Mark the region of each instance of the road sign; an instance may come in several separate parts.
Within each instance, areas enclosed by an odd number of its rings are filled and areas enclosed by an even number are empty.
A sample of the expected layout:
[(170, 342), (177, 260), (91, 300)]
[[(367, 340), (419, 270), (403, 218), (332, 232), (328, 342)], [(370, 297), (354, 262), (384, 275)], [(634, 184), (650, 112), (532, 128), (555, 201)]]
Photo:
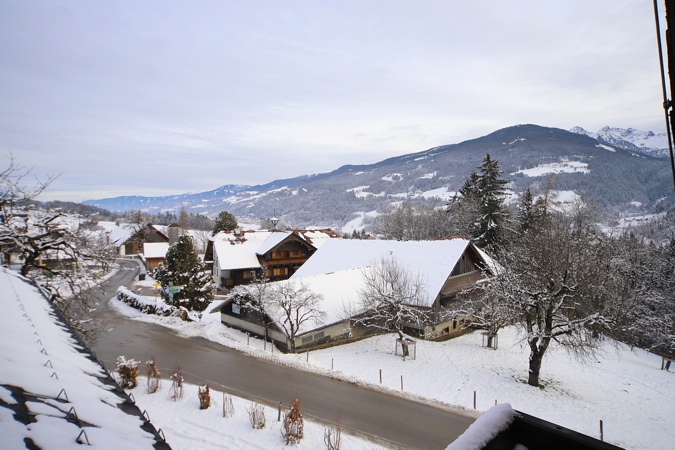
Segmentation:
[(174, 294), (180, 292), (181, 288), (182, 287), (177, 287), (173, 286), (175, 287), (170, 287), (166, 288), (166, 292), (169, 294)]

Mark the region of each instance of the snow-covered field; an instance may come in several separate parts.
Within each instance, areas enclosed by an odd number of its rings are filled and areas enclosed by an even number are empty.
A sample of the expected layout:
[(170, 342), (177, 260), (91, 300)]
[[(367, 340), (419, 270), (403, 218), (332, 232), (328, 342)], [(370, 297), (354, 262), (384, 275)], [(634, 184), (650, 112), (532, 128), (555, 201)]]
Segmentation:
[[(675, 373), (660, 369), (661, 358), (643, 351), (606, 341), (601, 355), (592, 360), (580, 363), (555, 347), (550, 348), (542, 368), (543, 388), (534, 388), (526, 385), (528, 350), (522, 343), (515, 327), (500, 331), (498, 350), (482, 348), (482, 334), (474, 333), (441, 343), (417, 341), (416, 358), (404, 360), (394, 354), (394, 337), (390, 335), (378, 336), (355, 343), (297, 355), (287, 355), (265, 351), (261, 340), (251, 338), (248, 345), (246, 335), (219, 324), (219, 314), (204, 314), (200, 322), (186, 323), (177, 319), (145, 316), (116, 300), (112, 300), (114, 305), (125, 314), (140, 320), (158, 323), (171, 328), (185, 336), (200, 336), (260, 357), (276, 360), (284, 364), (334, 377), (372, 385), (375, 389), (386, 389), (397, 395), (406, 395), (459, 406), (472, 410), (475, 391), (478, 411), (485, 411), (498, 403), (511, 403), (513, 408), (594, 437), (599, 437), (599, 421), (603, 419), (605, 440), (629, 449), (672, 449), (675, 442), (675, 428), (671, 425), (675, 419)], [(158, 426), (167, 429), (159, 416), (166, 411), (155, 413), (153, 404), (143, 405)], [(167, 418), (175, 427), (178, 419)], [(383, 380), (379, 383), (380, 368)], [(366, 448), (374, 447), (368, 442)]]

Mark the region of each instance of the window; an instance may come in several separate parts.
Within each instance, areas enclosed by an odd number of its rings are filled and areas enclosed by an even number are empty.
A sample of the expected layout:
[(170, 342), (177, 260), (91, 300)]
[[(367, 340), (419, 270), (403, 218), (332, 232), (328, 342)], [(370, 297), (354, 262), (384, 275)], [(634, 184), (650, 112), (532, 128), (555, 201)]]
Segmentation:
[(323, 331), (318, 333), (317, 332), (314, 336), (314, 339), (322, 339), (320, 338), (324, 337), (324, 333)]
[(302, 340), (302, 344), (305, 344), (312, 341), (312, 336), (307, 336), (309, 337), (303, 337)]

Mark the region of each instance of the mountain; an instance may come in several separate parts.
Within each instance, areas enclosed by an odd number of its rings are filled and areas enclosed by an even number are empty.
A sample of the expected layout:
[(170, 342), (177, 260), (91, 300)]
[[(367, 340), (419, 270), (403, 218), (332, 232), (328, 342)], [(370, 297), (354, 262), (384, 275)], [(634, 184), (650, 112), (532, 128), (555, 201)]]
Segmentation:
[[(575, 132), (532, 125), (519, 125), (498, 130), (484, 137), (391, 158), (371, 165), (346, 165), (331, 172), (275, 181), (258, 186), (225, 185), (208, 192), (159, 197), (120, 197), (98, 200), (90, 200), (84, 203), (115, 211), (142, 210), (153, 214), (167, 210), (178, 211), (183, 204), (188, 212), (199, 213), (212, 217), (224, 208), (239, 217), (253, 220), (270, 217), (276, 213), (286, 224), (298, 227), (312, 225), (330, 226), (338, 229), (354, 219), (366, 217), (404, 200), (440, 203), (447, 200), (481, 162), (488, 152), (497, 161), (516, 194), (528, 186), (536, 193), (544, 188), (548, 174), (557, 173), (555, 187), (559, 191), (572, 191), (587, 201), (597, 204), (614, 213), (642, 213), (672, 207), (675, 203), (668, 160), (644, 151), (650, 139), (649, 133), (635, 143), (624, 138), (611, 141), (609, 132), (596, 138), (576, 128)], [(633, 137), (641, 135), (633, 130), (626, 134)]]
[(606, 126), (597, 132), (589, 132), (578, 126), (571, 129), (570, 132), (589, 136), (604, 144), (645, 155), (665, 158), (669, 157), (668, 140), (666, 133), (655, 133), (651, 131), (642, 131), (631, 128), (625, 129)]

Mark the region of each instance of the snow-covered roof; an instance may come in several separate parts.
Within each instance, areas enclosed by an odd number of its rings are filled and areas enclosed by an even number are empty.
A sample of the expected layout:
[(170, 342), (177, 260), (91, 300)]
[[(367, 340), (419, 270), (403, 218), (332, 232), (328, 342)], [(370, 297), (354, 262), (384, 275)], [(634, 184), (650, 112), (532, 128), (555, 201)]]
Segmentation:
[(370, 240), (338, 239), (332, 239), (324, 243), (300, 269), (292, 277), (297, 278), (355, 268), (364, 268), (380, 261), (384, 258), (394, 258), (412, 274), (422, 273), (427, 279), (428, 288), (434, 290), (438, 285), (437, 293), (469, 244), (469, 240), (458, 238), (449, 240), (419, 241)]
[[(428, 307), (432, 305), (452, 271), (469, 244), (469, 240), (461, 239), (430, 241), (355, 240), (332, 239), (325, 242), (290, 279), (278, 283), (293, 282), (297, 284), (303, 283), (312, 291), (323, 296), (320, 309), (326, 313), (325, 324), (330, 324), (348, 318), (350, 309), (356, 304), (364, 279), (364, 270), (386, 259), (392, 258), (412, 276), (419, 276), (424, 283), (425, 295), (423, 305)], [(300, 333), (316, 328), (321, 324), (308, 322), (301, 327)]]
[[(75, 441), (84, 429), (91, 445), (101, 448), (152, 448), (156, 442), (153, 435), (143, 430), (144, 421), (136, 409), (137, 416), (127, 414), (119, 406), (125, 400), (106, 383), (107, 375), (102, 366), (87, 357), (66, 327), (59, 320), (48, 302), (35, 287), (19, 275), (4, 268), (0, 268), (0, 316), (3, 320), (0, 330), (0, 340), (6, 344), (0, 347), (0, 416), (3, 448), (23, 448), (30, 442), (43, 449), (62, 449), (80, 447)], [(88, 425), (81, 428), (77, 422)], [(80, 441), (86, 440), (82, 434)]]
[(133, 224), (117, 224), (114, 222), (110, 222), (102, 221), (97, 224), (101, 227), (108, 233), (109, 239), (112, 244), (120, 245), (126, 242), (133, 234), (135, 230)]
[(157, 243), (143, 243), (143, 250), (144, 256), (147, 260), (147, 258), (164, 258), (170, 246), (169, 242), (159, 242)]
[(217, 254), (220, 270), (231, 270), (252, 268), (261, 268), (258, 256), (266, 253), (292, 234), (288, 232), (263, 230), (259, 231), (250, 231), (242, 232), (242, 236), (233, 233), (221, 232), (213, 237), (214, 249), (214, 259)]
[(333, 230), (324, 228), (325, 229), (311, 229), (295, 230), (295, 232), (303, 237), (307, 241), (317, 249), (327, 241), (327, 240), (339, 238), (339, 236)]
[(262, 255), (266, 253), (282, 242), (293, 233), (287, 232), (283, 232), (279, 231), (277, 232), (271, 232), (261, 245), (256, 249), (256, 255)]

